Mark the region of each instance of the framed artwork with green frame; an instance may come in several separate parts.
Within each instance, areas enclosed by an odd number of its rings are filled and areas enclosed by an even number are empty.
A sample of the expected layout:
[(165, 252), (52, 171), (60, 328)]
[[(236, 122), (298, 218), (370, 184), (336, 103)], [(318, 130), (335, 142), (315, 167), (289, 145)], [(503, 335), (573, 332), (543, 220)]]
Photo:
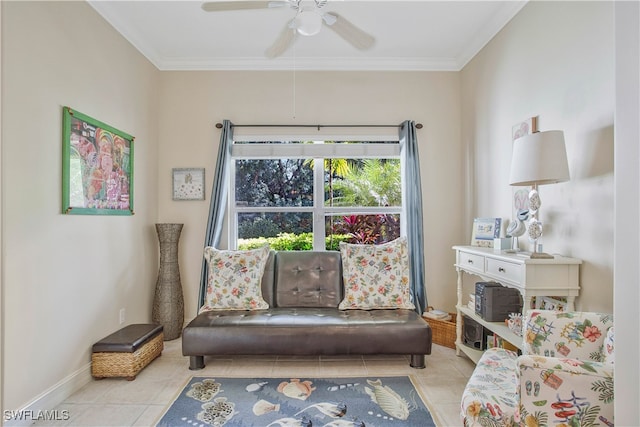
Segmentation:
[(133, 175), (134, 153), (134, 137), (68, 107), (63, 107), (63, 118), (62, 213), (67, 214), (94, 215), (133, 215)]

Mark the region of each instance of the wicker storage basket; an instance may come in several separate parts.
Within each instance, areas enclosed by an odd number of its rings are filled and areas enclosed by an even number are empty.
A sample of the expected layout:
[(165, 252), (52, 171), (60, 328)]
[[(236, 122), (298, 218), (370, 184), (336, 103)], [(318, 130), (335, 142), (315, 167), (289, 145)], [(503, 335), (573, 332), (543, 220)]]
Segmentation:
[(96, 378), (115, 377), (124, 377), (130, 380), (135, 379), (136, 375), (153, 360), (160, 355), (163, 349), (164, 336), (162, 332), (151, 339), (134, 352), (96, 352), (92, 353), (92, 376)]
[[(451, 316), (451, 320), (447, 321), (434, 319), (423, 316), (425, 320), (430, 326), (432, 330), (432, 342), (444, 346), (455, 349), (456, 333), (456, 313), (449, 313)], [(428, 311), (432, 310), (432, 307), (428, 307)]]

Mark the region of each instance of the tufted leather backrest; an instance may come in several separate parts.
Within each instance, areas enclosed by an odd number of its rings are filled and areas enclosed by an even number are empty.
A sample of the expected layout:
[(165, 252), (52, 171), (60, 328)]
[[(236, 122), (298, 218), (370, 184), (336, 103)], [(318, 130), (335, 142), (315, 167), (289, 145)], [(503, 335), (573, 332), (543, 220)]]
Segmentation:
[(327, 251), (284, 251), (276, 253), (275, 264), (275, 276), (272, 307), (325, 307), (336, 308), (343, 297), (341, 262), (340, 253)]
[(275, 277), (275, 259), (277, 252), (273, 250), (271, 250), (267, 261), (265, 267), (263, 275), (261, 281), (262, 297), (269, 304), (269, 308), (274, 306), (274, 295), (273, 290)]

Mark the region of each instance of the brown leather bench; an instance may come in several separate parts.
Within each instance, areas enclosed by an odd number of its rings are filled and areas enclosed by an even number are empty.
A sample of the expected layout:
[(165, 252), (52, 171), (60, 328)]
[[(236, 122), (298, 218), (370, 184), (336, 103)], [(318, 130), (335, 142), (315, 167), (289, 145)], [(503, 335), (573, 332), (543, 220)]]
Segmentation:
[(127, 326), (95, 343), (92, 348), (92, 376), (97, 379), (109, 377), (124, 377), (131, 381), (135, 379), (136, 375), (153, 360), (160, 355), (163, 349), (163, 326), (152, 324), (133, 324)]
[[(397, 354), (410, 355), (410, 367), (425, 368), (425, 355), (431, 354), (432, 332), (429, 325), (416, 311), (407, 309), (339, 310), (338, 305), (343, 300), (342, 265), (339, 252), (290, 251), (276, 252), (272, 251), (262, 278), (262, 296), (269, 305), (270, 309), (246, 311), (222, 310), (202, 312), (183, 329), (182, 344), (183, 355), (190, 356), (190, 369), (200, 369), (204, 367), (204, 356), (223, 355), (338, 355)], [(201, 292), (201, 306), (204, 297)]]

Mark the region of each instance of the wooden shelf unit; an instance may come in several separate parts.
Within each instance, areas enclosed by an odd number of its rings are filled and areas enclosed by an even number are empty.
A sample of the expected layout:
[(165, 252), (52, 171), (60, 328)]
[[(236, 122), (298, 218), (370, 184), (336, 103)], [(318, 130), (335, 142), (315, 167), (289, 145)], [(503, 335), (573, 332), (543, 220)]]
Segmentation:
[[(462, 344), (462, 315), (466, 316), (477, 322), (490, 331), (498, 335), (518, 348), (522, 349), (522, 338), (513, 333), (503, 322), (486, 322), (463, 302), (463, 273), (477, 276), (486, 281), (495, 281), (504, 286), (517, 289), (523, 297), (523, 319), (534, 297), (550, 296), (563, 297), (567, 299), (567, 310), (574, 310), (574, 302), (579, 293), (579, 266), (582, 260), (559, 256), (548, 259), (533, 259), (521, 254), (495, 250), (491, 248), (468, 246), (453, 246), (456, 252), (457, 294), (456, 354), (464, 353), (476, 363), (484, 352)], [(536, 298), (536, 307), (540, 308), (540, 298)]]

